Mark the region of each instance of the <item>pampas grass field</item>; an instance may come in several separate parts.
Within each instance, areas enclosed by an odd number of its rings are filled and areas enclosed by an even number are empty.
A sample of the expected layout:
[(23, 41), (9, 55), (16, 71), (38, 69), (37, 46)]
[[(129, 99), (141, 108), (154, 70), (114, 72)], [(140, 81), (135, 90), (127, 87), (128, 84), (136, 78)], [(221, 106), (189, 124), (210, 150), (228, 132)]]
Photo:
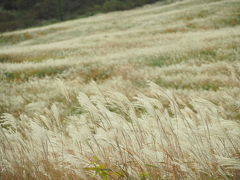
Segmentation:
[(131, 10), (107, 13), (41, 27), (0, 34), (0, 180), (15, 179), (64, 180), (69, 179), (107, 179), (184, 180), (240, 180), (240, 0), (183, 0), (170, 3), (160, 2)]

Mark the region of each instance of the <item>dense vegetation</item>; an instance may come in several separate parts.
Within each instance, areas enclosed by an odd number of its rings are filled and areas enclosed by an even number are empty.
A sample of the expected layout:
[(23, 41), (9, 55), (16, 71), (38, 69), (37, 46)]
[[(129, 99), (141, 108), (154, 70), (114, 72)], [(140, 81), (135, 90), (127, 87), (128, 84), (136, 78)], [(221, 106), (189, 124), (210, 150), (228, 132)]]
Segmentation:
[(159, 0), (90, 0), (92, 1), (86, 0), (0, 0), (0, 32), (13, 30), (21, 28), (28, 27), (34, 25), (38, 25), (46, 23), (46, 20), (56, 21), (61, 21), (65, 19), (70, 19), (80, 15), (86, 15), (88, 16), (100, 12), (106, 12), (118, 10), (124, 10), (132, 8), (143, 5), (149, 3), (153, 3)]
[(99, 14), (92, 16), (19, 31), (0, 33), (0, 180), (145, 180), (240, 180), (240, 10), (240, 0), (184, 0), (166, 5), (165, 1), (130, 10)]

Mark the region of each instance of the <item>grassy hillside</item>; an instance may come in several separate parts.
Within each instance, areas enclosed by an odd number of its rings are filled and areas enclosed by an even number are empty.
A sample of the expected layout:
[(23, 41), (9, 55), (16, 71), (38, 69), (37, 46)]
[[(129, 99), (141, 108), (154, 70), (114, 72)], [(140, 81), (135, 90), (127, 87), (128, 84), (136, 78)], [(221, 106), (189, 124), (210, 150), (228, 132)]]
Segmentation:
[(232, 179), (236, 180), (240, 178), (240, 36), (240, 0), (184, 0), (170, 4), (159, 3), (132, 10), (99, 15), (42, 27), (0, 34), (0, 179), (143, 179), (198, 179), (207, 180)]

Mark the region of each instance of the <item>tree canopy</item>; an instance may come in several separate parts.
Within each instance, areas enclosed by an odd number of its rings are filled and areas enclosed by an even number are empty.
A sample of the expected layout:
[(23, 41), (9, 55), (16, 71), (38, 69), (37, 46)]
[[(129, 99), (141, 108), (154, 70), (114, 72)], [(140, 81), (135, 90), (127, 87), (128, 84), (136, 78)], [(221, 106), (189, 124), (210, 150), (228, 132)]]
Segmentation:
[(9, 31), (13, 30), (27, 27), (35, 25), (39, 25), (47, 21), (61, 21), (66, 19), (70, 19), (76, 17), (80, 15), (91, 15), (100, 12), (106, 12), (119, 10), (123, 10), (132, 8), (146, 4), (155, 2), (160, 0), (0, 0), (0, 31)]

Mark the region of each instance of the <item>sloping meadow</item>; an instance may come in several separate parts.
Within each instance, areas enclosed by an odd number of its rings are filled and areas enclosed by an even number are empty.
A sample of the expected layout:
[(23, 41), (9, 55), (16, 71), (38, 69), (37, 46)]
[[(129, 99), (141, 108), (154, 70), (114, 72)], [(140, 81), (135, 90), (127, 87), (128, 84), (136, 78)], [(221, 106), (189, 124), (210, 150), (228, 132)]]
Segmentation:
[(167, 179), (200, 179), (204, 180), (223, 179), (231, 179), (236, 180), (240, 178), (240, 28), (240, 0), (187, 0), (168, 4), (158, 3), (128, 11), (108, 13), (38, 28), (0, 34), (0, 179)]

